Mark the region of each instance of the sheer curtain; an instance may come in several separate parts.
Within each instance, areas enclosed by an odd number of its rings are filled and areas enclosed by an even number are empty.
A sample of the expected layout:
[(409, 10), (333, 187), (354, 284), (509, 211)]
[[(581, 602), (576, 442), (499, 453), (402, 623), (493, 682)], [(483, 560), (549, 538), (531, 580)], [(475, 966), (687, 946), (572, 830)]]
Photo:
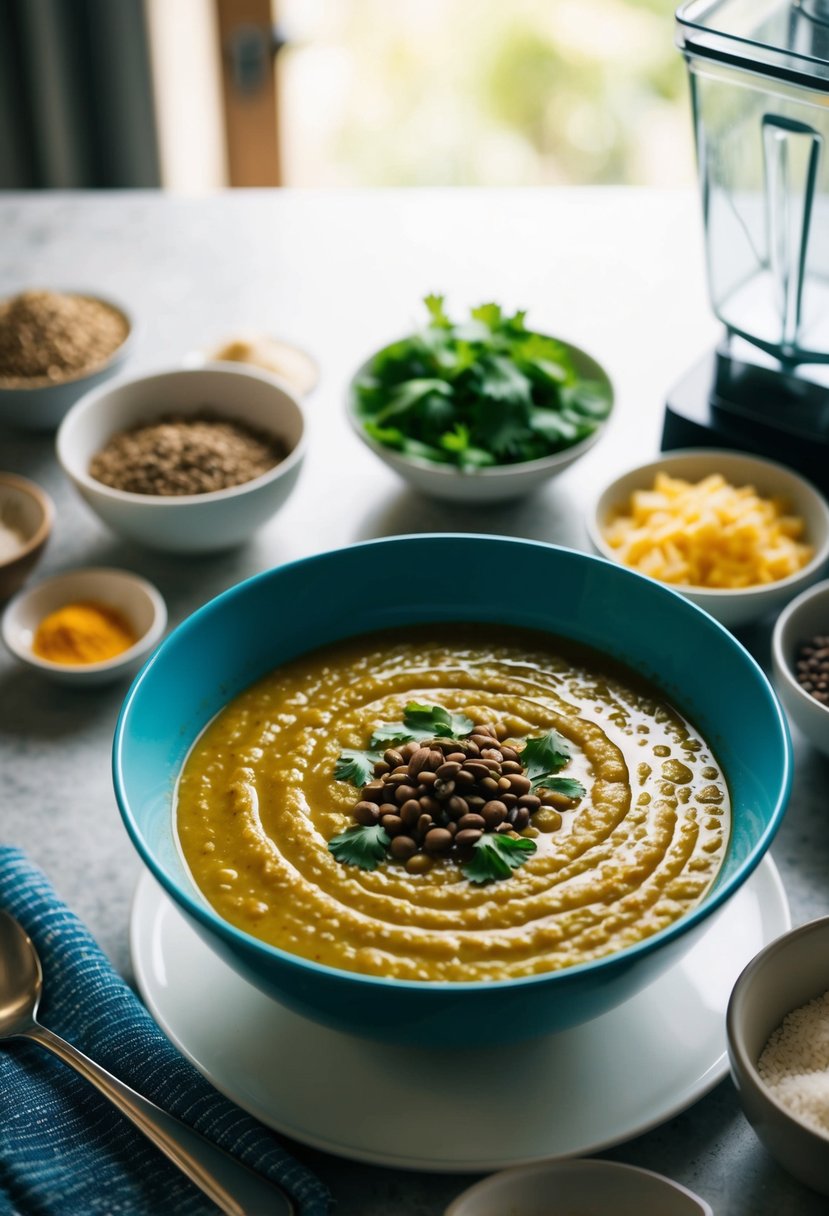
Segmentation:
[(147, 34), (143, 0), (0, 0), (0, 189), (40, 188), (151, 187), (160, 185), (159, 158)]

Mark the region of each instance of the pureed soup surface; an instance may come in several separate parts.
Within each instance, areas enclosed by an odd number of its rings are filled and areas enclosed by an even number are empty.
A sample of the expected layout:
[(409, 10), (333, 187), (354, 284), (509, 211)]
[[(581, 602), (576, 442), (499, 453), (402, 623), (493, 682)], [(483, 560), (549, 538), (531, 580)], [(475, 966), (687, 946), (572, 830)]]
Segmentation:
[[(660, 931), (696, 905), (712, 882), (725, 855), (730, 819), (726, 781), (704, 740), (657, 692), (607, 658), (544, 634), (494, 626), (438, 624), (352, 638), (289, 662), (236, 697), (205, 729), (186, 760), (177, 791), (177, 827), (181, 847), (197, 885), (221, 916), (252, 935), (305, 958), (351, 971), (412, 980), (495, 980), (546, 972), (608, 955)], [(412, 874), (389, 858), (371, 872), (340, 863), (328, 849), (328, 840), (350, 826), (359, 791), (332, 775), (343, 748), (365, 748), (379, 723), (399, 720), (412, 700), (464, 712), (477, 723), (499, 721), (517, 741), (555, 729), (570, 742), (568, 773), (586, 786), (586, 796), (561, 815), (561, 826), (533, 837), (538, 850), (506, 879), (479, 885), (470, 882), (453, 859), (438, 860), (426, 874)]]

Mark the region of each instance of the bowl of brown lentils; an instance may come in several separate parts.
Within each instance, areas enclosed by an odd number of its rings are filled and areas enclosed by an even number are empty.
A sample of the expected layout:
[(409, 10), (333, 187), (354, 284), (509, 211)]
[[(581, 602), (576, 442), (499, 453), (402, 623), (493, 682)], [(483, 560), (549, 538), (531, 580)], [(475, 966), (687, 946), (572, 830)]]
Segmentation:
[(199, 368), (180, 368), (111, 383), (89, 392), (69, 410), (56, 435), (59, 463), (79, 494), (105, 525), (118, 534), (153, 549), (195, 554), (224, 550), (245, 542), (284, 506), (298, 478), (305, 453), (305, 426), (302, 408), (291, 390), (266, 374), (243, 366), (209, 365)]
[(829, 757), (829, 579), (813, 585), (789, 603), (777, 619), (772, 636), (772, 659), (775, 686), (791, 723), (807, 737), (814, 746)]
[(101, 297), (80, 292), (59, 292), (37, 288), (0, 300), (0, 424), (28, 430), (54, 430), (74, 402), (86, 392), (110, 377), (121, 367), (129, 349), (133, 325), (122, 307)]

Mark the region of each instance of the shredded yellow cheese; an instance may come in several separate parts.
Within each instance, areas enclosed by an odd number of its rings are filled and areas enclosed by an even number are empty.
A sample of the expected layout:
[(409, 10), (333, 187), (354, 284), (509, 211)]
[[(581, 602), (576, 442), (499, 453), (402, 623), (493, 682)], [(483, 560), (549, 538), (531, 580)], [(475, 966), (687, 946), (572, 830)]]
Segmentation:
[(603, 531), (606, 542), (617, 551), (620, 561), (656, 579), (670, 584), (725, 589), (737, 589), (774, 582), (796, 573), (812, 558), (813, 547), (801, 541), (805, 527), (802, 518), (789, 513), (782, 499), (760, 497), (752, 486), (732, 487), (721, 474), (712, 474), (696, 484), (659, 472), (652, 489), (635, 491)]

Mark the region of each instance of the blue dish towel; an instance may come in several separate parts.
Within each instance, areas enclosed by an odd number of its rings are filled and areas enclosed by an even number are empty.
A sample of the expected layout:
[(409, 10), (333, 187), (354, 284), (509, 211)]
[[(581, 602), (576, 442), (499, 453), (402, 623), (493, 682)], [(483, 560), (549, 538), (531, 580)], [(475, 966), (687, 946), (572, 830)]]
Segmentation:
[[(301, 1216), (326, 1216), (331, 1200), (324, 1185), (288, 1154), (269, 1131), (218, 1093), (170, 1044), (137, 997), (116, 972), (81, 921), (61, 903), (45, 876), (16, 848), (0, 847), (0, 906), (21, 921), (41, 956), (45, 985), (38, 1019), (127, 1083), (277, 1183), (293, 1197)], [(0, 1048), (0, 1213), (18, 1216), (214, 1216), (218, 1209), (90, 1085), (40, 1045), (16, 1039)]]

